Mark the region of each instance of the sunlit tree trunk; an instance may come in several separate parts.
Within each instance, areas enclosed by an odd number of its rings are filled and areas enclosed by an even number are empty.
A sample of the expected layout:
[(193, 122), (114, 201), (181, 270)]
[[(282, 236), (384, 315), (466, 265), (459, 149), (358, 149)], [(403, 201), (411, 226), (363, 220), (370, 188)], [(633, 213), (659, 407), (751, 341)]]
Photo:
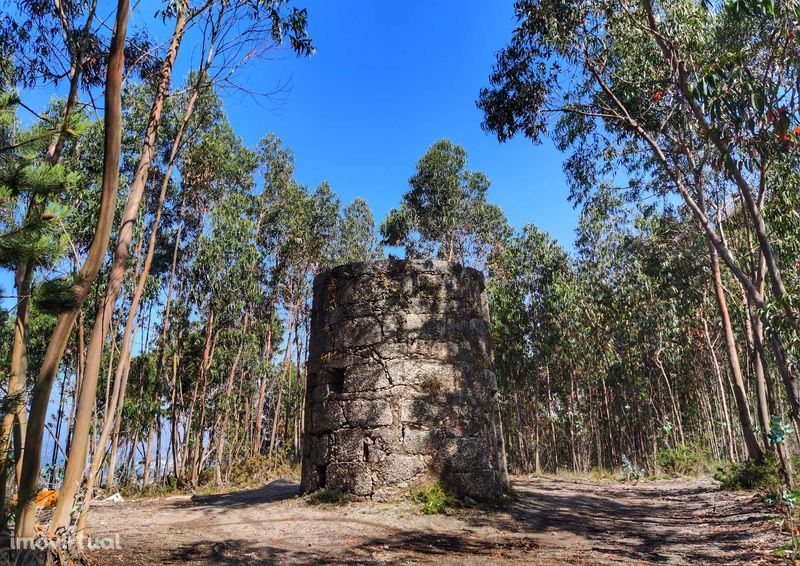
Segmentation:
[[(49, 531), (52, 535), (58, 528), (66, 526), (69, 521), (69, 511), (73, 506), (80, 482), (83, 476), (92, 410), (94, 408), (103, 347), (120, 290), (140, 205), (149, 174), (158, 129), (165, 99), (169, 90), (171, 75), (186, 25), (186, 4), (179, 3), (174, 30), (166, 56), (162, 65), (159, 83), (152, 105), (139, 161), (122, 216), (117, 244), (112, 261), (105, 297), (96, 318), (89, 342), (83, 382), (78, 400), (73, 441), (66, 465), (64, 479), (55, 508)], [(103, 433), (95, 457), (102, 459), (104, 451)], [(104, 432), (115, 411), (106, 410)], [(92, 493), (87, 493), (84, 506), (88, 508)], [(121, 349), (128, 346), (123, 342)]]
[[(121, 135), (121, 91), (124, 61), (124, 49), (129, 13), (129, 0), (118, 0), (116, 16), (109, 54), (105, 83), (104, 148), (104, 163), (102, 189), (98, 219), (93, 239), (75, 286), (75, 302), (79, 305), (83, 302), (101, 267), (108, 247), (118, 191)], [(27, 449), (24, 456), (18, 497), (16, 531), (17, 537), (32, 537), (35, 533), (36, 507), (34, 497), (39, 476), (43, 435), (52, 384), (77, 315), (77, 309), (60, 314), (49, 342), (33, 393), (26, 441)]]
[[(261, 377), (261, 381), (258, 392), (258, 397), (254, 419), (254, 438), (252, 451), (254, 455), (260, 454), (263, 442), (262, 433), (266, 390), (269, 380), (268, 370), (263, 370)], [(270, 364), (272, 351), (272, 326), (271, 321), (268, 326), (261, 357), (266, 360), (266, 367), (268, 368)]]

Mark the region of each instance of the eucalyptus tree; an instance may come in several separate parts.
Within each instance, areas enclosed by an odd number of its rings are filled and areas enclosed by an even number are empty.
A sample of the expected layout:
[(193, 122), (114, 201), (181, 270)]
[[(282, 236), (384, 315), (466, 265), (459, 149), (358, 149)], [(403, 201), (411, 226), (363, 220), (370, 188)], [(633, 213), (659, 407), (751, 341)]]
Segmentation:
[(486, 194), (490, 184), (484, 173), (467, 170), (467, 152), (463, 147), (446, 140), (439, 140), (431, 146), (424, 156), (417, 162), (416, 172), (409, 180), (410, 190), (403, 195), (400, 206), (390, 211), (381, 227), (382, 243), (389, 246), (402, 246), (407, 257), (435, 257), (446, 260), (472, 264), (481, 267), (488, 257), (510, 232), (502, 211), (496, 206), (486, 202)]
[[(515, 467), (541, 471), (542, 420), (550, 421), (550, 434), (555, 435), (552, 406), (551, 376), (557, 378), (559, 353), (555, 346), (563, 341), (563, 328), (556, 323), (559, 309), (563, 308), (563, 286), (572, 284), (574, 277), (572, 262), (565, 251), (547, 235), (532, 225), (525, 225), (519, 233), (514, 235), (490, 264), (488, 290), (492, 312), (492, 330), (495, 343), (495, 360), (501, 388), (504, 392), (504, 426)], [(556, 459), (550, 469), (558, 468)]]
[[(216, 447), (216, 465), (217, 481), (222, 482), (221, 470), (226, 437), (233, 401), (234, 381), (241, 358), (253, 306), (260, 300), (260, 287), (252, 266), (260, 261), (258, 249), (254, 246), (257, 222), (255, 217), (256, 199), (245, 192), (231, 191), (223, 198), (210, 215), (210, 233), (201, 237), (192, 277), (192, 301), (203, 321), (206, 342), (215, 346), (204, 351), (195, 384), (201, 392), (198, 398), (199, 408), (195, 422), (190, 424), (193, 435), (190, 465), (192, 484), (197, 484), (204, 456), (203, 445), (207, 427), (213, 422), (215, 431), (213, 437)], [(214, 362), (225, 356), (222, 372)], [(215, 392), (212, 400), (207, 399), (206, 392)], [(222, 413), (218, 423), (214, 420)]]
[[(770, 180), (778, 166), (788, 120), (779, 119), (784, 93), (790, 99), (794, 88), (794, 57), (782, 42), (794, 15), (789, 3), (736, 2), (719, 6), (687, 0), (678, 3), (582, 1), (568, 3), (531, 0), (516, 4), (519, 24), (508, 47), (500, 51), (491, 79), (492, 87), (482, 90), (479, 105), (485, 112), (484, 127), (505, 140), (520, 132), (537, 142), (555, 120), (554, 132), (560, 149), (572, 151), (565, 164), (575, 199), (579, 201), (603, 182), (618, 182), (620, 169), (625, 172), (628, 197), (637, 201), (647, 195), (676, 194), (708, 243), (712, 269), (718, 257), (742, 285), (748, 299), (761, 313), (771, 310), (770, 325), (793, 329), (794, 341), (798, 335), (797, 314), (784, 280), (787, 265), (781, 266), (772, 249), (780, 235), (770, 234), (763, 215)], [(725, 239), (720, 219), (727, 215), (734, 194), (740, 198), (770, 282), (771, 299), (760, 291), (743, 258), (735, 256)], [(723, 326), (741, 427), (751, 456), (760, 460), (762, 450), (753, 434), (737, 352), (723, 295), (717, 283), (715, 293)], [(800, 384), (786, 359), (785, 346), (775, 333), (770, 341), (794, 415), (798, 419)]]
[[(148, 121), (141, 153), (121, 221), (120, 231), (101, 313), (96, 317), (87, 352), (87, 360), (78, 407), (73, 445), (74, 454), (68, 459), (64, 482), (50, 527), (51, 533), (66, 524), (82, 477), (92, 408), (94, 404), (102, 349), (119, 293), (130, 249), (133, 231), (153, 157), (153, 150), (174, 62), (188, 23), (195, 18), (200, 19), (207, 13), (206, 29), (210, 29), (208, 53), (198, 72), (193, 97), (190, 101), (184, 123), (190, 119), (199, 90), (207, 87), (208, 74), (215, 60), (225, 75), (221, 80), (229, 80), (232, 69), (259, 52), (288, 39), (298, 54), (309, 54), (312, 48), (305, 31), (305, 12), (289, 6), (289, 2), (282, 0), (265, 4), (248, 2), (226, 3), (205, 2), (194, 8), (179, 2), (174, 10), (175, 28), (163, 63), (158, 86)], [(107, 411), (99, 443), (101, 459), (113, 423), (119, 421), (118, 411), (125, 391), (125, 376), (129, 359), (130, 338), (139, 298), (148, 276), (145, 272), (138, 282), (121, 347), (122, 356), (115, 375), (116, 397), (112, 397), (113, 411)], [(175, 159), (184, 129), (179, 127), (171, 162)], [(154, 251), (155, 239), (153, 235), (148, 251), (147, 271)], [(170, 180), (167, 174), (162, 193)], [(236, 41), (230, 38), (235, 31)], [(90, 477), (89, 486), (94, 484)]]
[(374, 218), (368, 204), (364, 199), (358, 197), (343, 208), (338, 230), (338, 245), (333, 254), (333, 263), (338, 264), (352, 262), (373, 261), (383, 257), (383, 249), (376, 228)]
[[(103, 44), (95, 27), (96, 0), (89, 3), (58, 0), (51, 9), (49, 3), (22, 3), (14, 16), (6, 15), (0, 22), (0, 43), (3, 53), (4, 83), (29, 87), (40, 85), (57, 86), (65, 77), (68, 81), (68, 94), (62, 109), (57, 117), (44, 118), (48, 127), (38, 129), (32, 138), (16, 144), (42, 139), (47, 146), (41, 161), (52, 166), (58, 163), (66, 141), (77, 129), (76, 114), (81, 87), (89, 88), (103, 84)], [(29, 337), (28, 330), (31, 286), (36, 265), (32, 257), (25, 258), (16, 263), (14, 283), (19, 300), (16, 310), (14, 341), (10, 362), (10, 393), (20, 398), (14, 417), (18, 480), (21, 472), (21, 460), (26, 436), (27, 420), (24, 398), (28, 364), (26, 346)], [(26, 218), (33, 227), (45, 213), (46, 200), (40, 195), (26, 202)], [(21, 107), (38, 116), (30, 107), (15, 97)], [(0, 449), (5, 450), (5, 442), (0, 439)], [(6, 429), (6, 418), (2, 427)]]
[[(21, 100), (17, 101), (22, 109), (48, 122), (48, 127), (39, 129), (37, 136), (46, 141), (47, 147), (41, 159), (49, 165), (57, 165), (68, 140), (74, 137), (79, 128), (82, 117), (80, 94), (102, 87), (105, 83), (108, 42), (104, 35), (108, 25), (97, 17), (97, 1), (56, 0), (52, 2), (24, 2), (0, 19), (0, 42), (3, 62), (4, 84), (26, 88), (46, 86), (57, 89), (62, 83), (67, 82), (67, 95), (55, 116), (42, 117)], [(36, 264), (20, 262), (15, 267), (15, 288), (20, 300), (16, 310), (17, 326), (10, 364), (13, 384), (17, 391), (28, 366), (26, 348), (30, 289)], [(143, 78), (152, 74), (151, 58), (144, 56), (150, 48), (146, 33), (140, 33), (128, 40), (127, 50), (134, 60), (128, 60), (129, 72), (138, 71)], [(45, 203), (40, 199), (34, 199), (27, 203), (26, 216), (34, 220), (44, 213)], [(24, 442), (26, 417), (23, 410), (16, 417), (19, 444)]]
[[(7, 384), (6, 407), (2, 415), (2, 428), (0, 432), (0, 502), (5, 502), (6, 498), (8, 444), (13, 432), (14, 442), (15, 478), (18, 483), (20, 478), (27, 418), (26, 396), (26, 381), (28, 362), (27, 346), (30, 314), (30, 296), (35, 289), (42, 309), (51, 310), (72, 306), (72, 296), (52, 297), (45, 292), (53, 284), (34, 288), (34, 269), (50, 269), (60, 261), (66, 252), (66, 239), (60, 229), (65, 210), (56, 203), (61, 196), (79, 181), (80, 175), (61, 164), (52, 164), (46, 157), (51, 138), (60, 127), (56, 120), (45, 116), (29, 130), (15, 131), (17, 97), (7, 93), (0, 102), (1, 121), (11, 127), (4, 130), (0, 174), (0, 197), (4, 210), (0, 223), (0, 265), (15, 271), (15, 284), (18, 294)], [(18, 211), (22, 202), (26, 211), (21, 219)], [(0, 522), (6, 518), (3, 510)]]
[(118, 168), (120, 154), (121, 102), (122, 75), (125, 57), (124, 51), (129, 13), (128, 0), (120, 0), (117, 5), (115, 23), (111, 39), (107, 64), (105, 85), (104, 146), (104, 164), (100, 206), (98, 213), (94, 238), (79, 272), (72, 278), (73, 308), (63, 312), (59, 315), (37, 378), (31, 401), (30, 418), (26, 435), (26, 446), (19, 485), (16, 522), (16, 536), (29, 538), (35, 535), (36, 506), (34, 497), (40, 471), (41, 455), (44, 427), (51, 389), (68, 339), (77, 315), (76, 309), (86, 297), (101, 267), (108, 245), (119, 183)]
[(187, 3), (179, 2), (174, 8), (174, 29), (161, 68), (158, 83), (147, 122), (139, 158), (127, 196), (121, 220), (104, 299), (93, 325), (86, 352), (86, 357), (81, 386), (76, 404), (76, 416), (71, 444), (62, 485), (49, 531), (53, 535), (58, 528), (67, 526), (69, 517), (83, 474), (88, 446), (89, 431), (94, 407), (103, 348), (123, 279), (140, 205), (148, 178), (165, 100), (170, 89), (171, 76), (187, 23), (195, 13), (190, 13)]
[(283, 326), (278, 319), (280, 291), (288, 268), (289, 255), (285, 250), (290, 237), (291, 219), (302, 206), (302, 197), (299, 185), (294, 177), (294, 158), (290, 149), (284, 147), (280, 139), (273, 134), (267, 134), (258, 144), (259, 173), (263, 184), (259, 199), (259, 226), (257, 241), (262, 260), (259, 266), (265, 286), (267, 299), (265, 303), (262, 350), (266, 363), (260, 366), (258, 378), (259, 383), (254, 412), (253, 454), (260, 455), (263, 449), (265, 412), (268, 388), (273, 385), (277, 376), (272, 365), (272, 358), (277, 349), (282, 337)]

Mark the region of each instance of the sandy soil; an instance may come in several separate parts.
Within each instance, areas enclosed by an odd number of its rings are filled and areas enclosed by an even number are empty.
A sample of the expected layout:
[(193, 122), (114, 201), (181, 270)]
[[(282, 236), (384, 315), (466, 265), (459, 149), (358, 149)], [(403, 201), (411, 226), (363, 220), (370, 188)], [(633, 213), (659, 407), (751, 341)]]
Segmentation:
[(502, 509), (458, 509), (443, 515), (425, 516), (411, 503), (392, 504), (352, 503), (342, 506), (311, 505), (298, 495), (298, 484), (280, 479), (262, 488), (213, 496), (182, 496), (99, 505), (92, 512), (90, 523), (91, 536), (101, 537), (120, 533), (121, 550), (94, 551), (88, 556), (92, 565), (161, 563), (230, 564), (255, 563), (438, 563), (483, 564), (488, 563), (561, 564), (661, 563), (676, 564), (736, 563), (747, 564), (773, 562), (771, 550), (783, 541), (772, 517), (753, 494), (720, 492), (712, 479), (652, 481), (632, 486), (613, 481), (560, 477), (515, 477), (513, 483), (518, 496), (515, 502)]

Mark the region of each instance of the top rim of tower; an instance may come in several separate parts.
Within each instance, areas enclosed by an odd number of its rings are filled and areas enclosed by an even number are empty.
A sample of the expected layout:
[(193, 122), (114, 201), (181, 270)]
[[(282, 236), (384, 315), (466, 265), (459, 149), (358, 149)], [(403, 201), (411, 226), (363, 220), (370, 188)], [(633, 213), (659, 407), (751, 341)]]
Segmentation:
[(361, 262), (354, 262), (338, 265), (325, 270), (316, 275), (314, 279), (314, 286), (334, 276), (338, 278), (352, 278), (384, 273), (398, 274), (407, 271), (418, 273), (434, 273), (454, 275), (466, 274), (484, 281), (484, 276), (482, 272), (474, 268), (465, 266), (460, 263), (434, 259), (409, 259), (389, 258), (381, 260)]

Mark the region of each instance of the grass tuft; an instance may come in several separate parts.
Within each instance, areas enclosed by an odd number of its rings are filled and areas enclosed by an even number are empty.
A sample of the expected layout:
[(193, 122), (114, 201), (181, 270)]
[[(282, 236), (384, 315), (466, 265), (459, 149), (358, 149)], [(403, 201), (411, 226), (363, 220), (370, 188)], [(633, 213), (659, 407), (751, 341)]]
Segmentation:
[(350, 494), (335, 488), (323, 487), (313, 492), (306, 496), (306, 501), (311, 504), (324, 504), (343, 505), (350, 501)]

